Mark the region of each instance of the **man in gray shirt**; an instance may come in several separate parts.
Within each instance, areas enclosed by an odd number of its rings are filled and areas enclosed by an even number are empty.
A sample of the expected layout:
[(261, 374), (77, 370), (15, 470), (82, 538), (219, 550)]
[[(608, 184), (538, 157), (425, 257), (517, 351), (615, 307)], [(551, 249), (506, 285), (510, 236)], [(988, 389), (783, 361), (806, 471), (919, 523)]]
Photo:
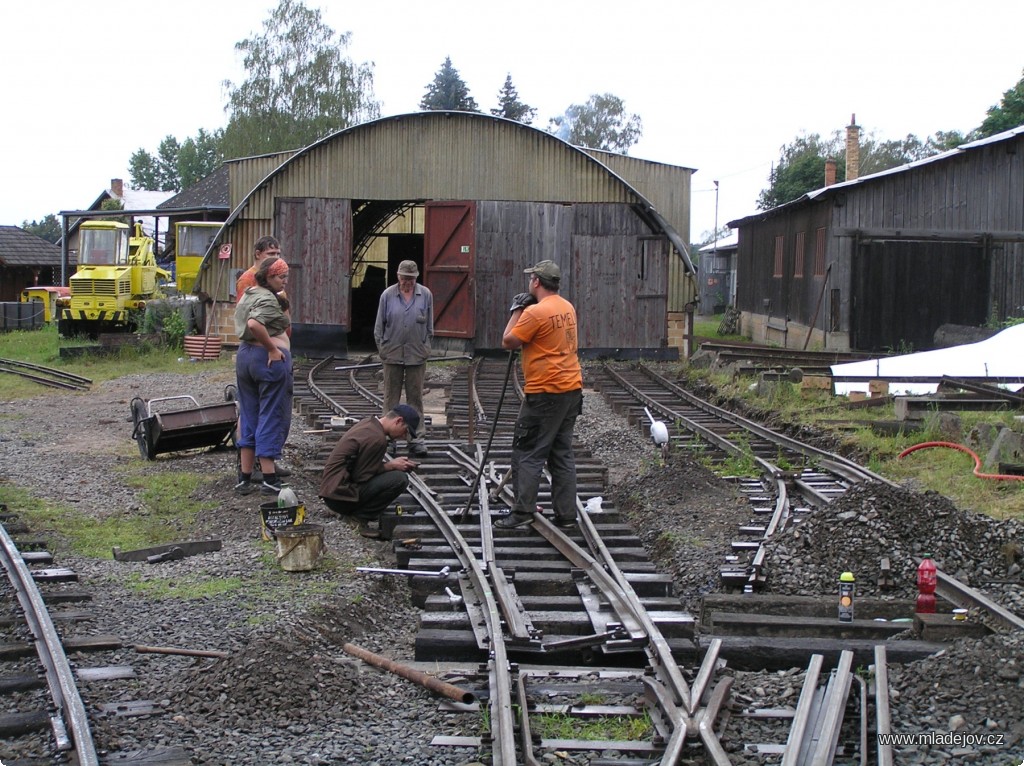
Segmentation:
[[(383, 366), (384, 380), (384, 395), (383, 412), (388, 413), (398, 404), (404, 386), (407, 403), (418, 412), (423, 413), (423, 386), (427, 359), (431, 350), (430, 345), (433, 334), (433, 299), (430, 290), (416, 281), (419, 271), (415, 261), (405, 260), (399, 264), (397, 271), (398, 282), (384, 290), (380, 297), (374, 332), (375, 340)], [(420, 428), (417, 436), (409, 440), (409, 454), (413, 457), (425, 457), (427, 453), (423, 435), (424, 429)]]

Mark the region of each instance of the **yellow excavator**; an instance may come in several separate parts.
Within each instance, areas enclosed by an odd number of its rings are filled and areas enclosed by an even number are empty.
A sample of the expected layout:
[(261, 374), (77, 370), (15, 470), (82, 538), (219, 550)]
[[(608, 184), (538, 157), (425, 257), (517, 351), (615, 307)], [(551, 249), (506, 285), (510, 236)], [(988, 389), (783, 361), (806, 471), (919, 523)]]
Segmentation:
[(96, 220), (83, 222), (79, 228), (78, 271), (68, 280), (71, 292), (69, 304), (61, 309), (58, 324), (59, 334), (64, 337), (81, 336), (96, 338), (102, 332), (135, 332), (143, 318), (147, 302), (164, 297), (159, 283), (170, 279), (171, 273), (157, 266), (153, 239), (144, 234), (141, 223), (135, 223), (133, 227), (117, 221)]

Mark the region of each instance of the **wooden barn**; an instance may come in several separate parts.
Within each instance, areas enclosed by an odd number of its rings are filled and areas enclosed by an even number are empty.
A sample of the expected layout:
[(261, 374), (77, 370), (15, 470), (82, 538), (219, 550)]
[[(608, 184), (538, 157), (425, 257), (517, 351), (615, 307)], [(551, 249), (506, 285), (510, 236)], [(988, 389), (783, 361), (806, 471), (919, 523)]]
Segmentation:
[[(290, 266), (289, 294), (295, 326), (293, 344), (299, 352), (346, 353), (349, 347), (371, 348), (378, 296), (394, 279), (399, 260), (414, 259), (435, 299), (435, 352), (459, 353), (499, 348), (512, 296), (528, 288), (523, 269), (547, 257), (563, 268), (562, 294), (577, 305), (581, 350), (592, 356), (677, 358), (683, 353), (687, 316), (695, 297), (694, 270), (687, 251), (691, 169), (576, 148), (546, 132), (506, 119), (468, 112), (423, 112), (381, 119), (342, 130), (302, 150), (228, 162), (232, 211), (204, 263), (195, 289), (219, 301), (214, 331), (235, 342), (230, 320), (235, 274), (251, 265), (252, 244), (265, 233), (277, 235)], [(231, 241), (234, 253), (227, 263), (216, 258), (217, 245)]]
[(785, 205), (728, 223), (739, 232), (736, 307), (741, 311), (743, 331), (754, 340), (798, 348), (877, 351), (918, 351), (933, 348), (935, 331), (943, 324), (979, 325), (1024, 314), (1024, 130), (1022, 126), (907, 165), (859, 178), (850, 173), (851, 141), (847, 138), (847, 181), (826, 186)]
[(16, 302), (20, 300), (22, 290), (28, 287), (39, 286), (53, 286), (61, 284), (61, 250), (59, 246), (49, 242), (17, 226), (0, 226), (0, 302)]

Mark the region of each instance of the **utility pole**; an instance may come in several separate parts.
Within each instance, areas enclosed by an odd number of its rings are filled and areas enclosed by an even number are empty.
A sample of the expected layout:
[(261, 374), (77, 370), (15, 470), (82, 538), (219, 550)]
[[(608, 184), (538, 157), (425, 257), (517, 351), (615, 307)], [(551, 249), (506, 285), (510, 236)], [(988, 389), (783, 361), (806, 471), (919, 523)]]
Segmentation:
[(718, 179), (713, 181), (715, 188), (716, 195), (715, 202), (715, 208), (714, 229), (713, 234), (714, 238), (713, 253), (713, 257), (717, 257), (718, 226), (719, 189), (719, 183)]

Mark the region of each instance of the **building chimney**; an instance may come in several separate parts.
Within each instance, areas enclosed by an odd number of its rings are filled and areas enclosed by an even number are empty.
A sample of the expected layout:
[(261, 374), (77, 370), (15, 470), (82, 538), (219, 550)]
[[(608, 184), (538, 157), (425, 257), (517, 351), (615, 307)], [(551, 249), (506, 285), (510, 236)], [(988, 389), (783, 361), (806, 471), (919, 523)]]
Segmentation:
[(856, 125), (855, 114), (851, 114), (851, 122), (846, 131), (846, 180), (851, 181), (859, 178), (859, 132), (860, 128)]
[(835, 159), (830, 158), (825, 160), (825, 186), (827, 187), (836, 183), (837, 164)]
[(110, 190), (113, 195), (119, 198), (123, 198), (123, 180), (119, 178), (115, 178), (110, 180)]

